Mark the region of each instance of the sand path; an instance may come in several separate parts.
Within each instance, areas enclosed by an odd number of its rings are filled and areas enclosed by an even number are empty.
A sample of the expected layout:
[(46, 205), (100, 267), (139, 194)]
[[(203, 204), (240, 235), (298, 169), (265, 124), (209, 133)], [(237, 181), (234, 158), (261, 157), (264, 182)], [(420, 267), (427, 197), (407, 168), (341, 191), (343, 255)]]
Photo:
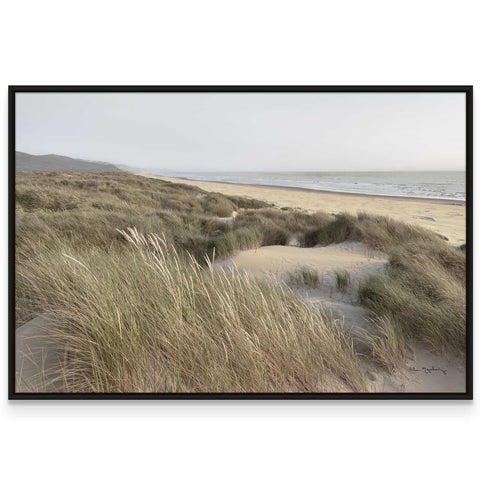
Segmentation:
[(52, 343), (49, 337), (48, 317), (36, 317), (15, 330), (15, 337), (16, 343), (15, 354), (16, 392), (52, 392), (65, 390), (65, 382), (63, 378), (59, 377), (60, 368), (63, 357), (58, 347)]
[(268, 202), (280, 207), (300, 208), (311, 212), (321, 210), (331, 213), (340, 213), (345, 212), (353, 214), (363, 211), (380, 215), (389, 216), (395, 219), (427, 228), (445, 236), (455, 245), (466, 243), (466, 205), (460, 201), (406, 198), (326, 192), (295, 188), (234, 184), (217, 182), (197, 181), (154, 175), (140, 174), (150, 178), (158, 178), (163, 180), (197, 186), (207, 191), (231, 195), (244, 196)]

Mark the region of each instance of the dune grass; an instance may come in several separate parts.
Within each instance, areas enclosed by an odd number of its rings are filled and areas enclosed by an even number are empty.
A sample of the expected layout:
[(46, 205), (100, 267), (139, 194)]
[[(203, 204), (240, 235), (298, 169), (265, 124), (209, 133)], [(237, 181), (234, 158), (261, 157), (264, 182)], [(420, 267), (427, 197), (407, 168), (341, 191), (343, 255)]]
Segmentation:
[(305, 267), (300, 267), (291, 272), (286, 272), (286, 283), (291, 286), (299, 288), (300, 287), (306, 286), (310, 288), (317, 288), (320, 284), (320, 279), (317, 271), (309, 267), (303, 266)]
[(399, 336), (414, 338), (426, 343), (435, 353), (450, 353), (462, 355), (465, 351), (466, 339), (466, 299), (465, 280), (466, 258), (462, 251), (440, 242), (424, 242), (418, 241), (398, 247), (392, 251), (385, 274), (370, 277), (360, 287), (359, 296), (362, 303), (378, 315), (384, 316), (384, 322), (395, 323), (391, 327)]
[(350, 284), (350, 274), (348, 271), (344, 270), (337, 270), (334, 272), (336, 280), (336, 285), (338, 290), (344, 293), (346, 292)]
[(393, 248), (404, 243), (414, 241), (426, 241), (435, 242), (443, 237), (429, 230), (397, 221), (387, 217), (369, 214), (363, 212), (355, 216), (348, 214), (338, 214), (331, 220), (305, 232), (302, 243), (306, 247), (312, 247), (318, 244), (326, 245), (332, 243), (337, 243), (349, 240), (361, 242), (376, 250), (388, 252)]
[(370, 388), (359, 360), (354, 351), (351, 339), (329, 315), (310, 307), (291, 292), (277, 285), (264, 285), (236, 272), (215, 271), (210, 264), (205, 269), (191, 255), (180, 254), (159, 235), (143, 235), (134, 230), (121, 233), (129, 245), (121, 255), (96, 249), (78, 252), (65, 245), (63, 251), (49, 250), (19, 266), (18, 281), (22, 299), (28, 296), (29, 310), (35, 314), (48, 313), (52, 319), (51, 333), (56, 344), (64, 348), (69, 359), (61, 375), (67, 379), (69, 391), (96, 392), (279, 392), (366, 391)]
[(362, 344), (366, 347), (369, 356), (375, 364), (385, 369), (391, 374), (396, 372), (398, 368), (404, 366), (407, 356), (407, 352), (406, 347), (407, 343), (403, 327), (399, 320), (395, 317), (386, 314), (382, 316), (372, 315), (368, 320), (370, 328), (361, 339)]
[[(351, 240), (360, 241), (378, 250), (387, 251), (409, 239), (437, 241), (438, 234), (381, 217), (361, 213), (357, 217), (346, 214), (331, 215), (321, 212), (312, 214), (290, 209), (276, 209), (261, 201), (206, 192), (196, 187), (122, 173), (36, 172), (16, 174), (17, 251), (23, 253), (26, 242), (34, 239), (39, 248), (50, 243), (52, 236), (69, 242), (76, 247), (88, 246), (99, 247), (106, 251), (124, 248), (125, 243), (117, 231), (134, 226), (143, 234), (154, 233), (165, 235), (172, 243), (189, 252), (203, 263), (205, 256), (212, 258), (214, 249), (217, 256), (227, 256), (238, 250), (268, 245), (285, 245), (292, 236), (298, 237), (303, 248)], [(235, 212), (237, 216), (234, 221), (224, 221)]]

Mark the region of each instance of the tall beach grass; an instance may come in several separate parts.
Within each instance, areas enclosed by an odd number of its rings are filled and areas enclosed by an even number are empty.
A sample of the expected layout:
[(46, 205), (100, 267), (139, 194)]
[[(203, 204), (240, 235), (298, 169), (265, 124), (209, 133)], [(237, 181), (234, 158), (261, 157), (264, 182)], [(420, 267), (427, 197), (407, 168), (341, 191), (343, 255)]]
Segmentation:
[(130, 246), (121, 256), (96, 250), (79, 253), (64, 246), (63, 251), (49, 251), (20, 266), (18, 277), (22, 296), (28, 295), (32, 314), (49, 314), (52, 319), (52, 336), (66, 351), (67, 362), (62, 373), (71, 391), (94, 392), (283, 392), (368, 391), (370, 387), (349, 336), (328, 314), (312, 308), (280, 285), (263, 285), (237, 272), (215, 271), (210, 264), (205, 269), (190, 254), (181, 254), (163, 238), (157, 235), (143, 235), (133, 229), (121, 233)]
[(465, 253), (441, 242), (425, 242), (417, 241), (400, 246), (393, 250), (385, 274), (370, 277), (360, 286), (359, 294), (361, 302), (375, 313), (394, 323), (393, 330), (407, 338), (414, 338), (427, 344), (431, 350), (439, 354), (448, 353), (463, 355), (466, 347), (466, 291), (465, 278), (466, 260)]

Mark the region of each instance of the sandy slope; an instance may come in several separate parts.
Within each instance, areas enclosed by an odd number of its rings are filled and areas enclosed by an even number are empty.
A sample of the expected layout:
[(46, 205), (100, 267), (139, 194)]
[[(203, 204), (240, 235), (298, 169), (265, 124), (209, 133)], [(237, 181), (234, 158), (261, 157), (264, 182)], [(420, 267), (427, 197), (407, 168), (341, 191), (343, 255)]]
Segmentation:
[[(291, 246), (267, 246), (252, 250), (243, 251), (225, 260), (217, 262), (217, 265), (226, 268), (233, 266), (261, 280), (267, 279), (271, 276), (281, 281), (287, 281), (287, 272), (292, 272), (301, 267), (309, 267), (317, 272), (320, 280), (318, 288), (295, 288), (296, 293), (308, 301), (330, 311), (349, 328), (365, 327), (365, 318), (368, 314), (363, 307), (357, 305), (357, 296), (358, 286), (361, 280), (369, 275), (383, 270), (387, 260), (386, 256), (367, 248), (359, 242), (343, 242), (345, 243), (313, 248), (299, 248)], [(351, 276), (351, 283), (346, 293), (339, 292), (336, 287), (335, 270), (347, 270)]]
[(207, 191), (217, 192), (229, 195), (245, 196), (268, 202), (281, 207), (293, 207), (311, 211), (323, 210), (329, 213), (337, 213), (346, 212), (354, 214), (360, 211), (389, 216), (402, 221), (419, 225), (446, 236), (454, 244), (466, 243), (466, 209), (464, 203), (453, 201), (390, 197), (322, 192), (303, 189), (281, 187), (244, 185), (215, 182), (195, 181), (151, 175), (143, 175), (148, 177), (197, 186)]
[(53, 344), (49, 338), (49, 320), (45, 317), (36, 317), (18, 328), (15, 333), (16, 344), (15, 351), (16, 392), (52, 392), (65, 390), (65, 382), (58, 374), (63, 357), (57, 346)]

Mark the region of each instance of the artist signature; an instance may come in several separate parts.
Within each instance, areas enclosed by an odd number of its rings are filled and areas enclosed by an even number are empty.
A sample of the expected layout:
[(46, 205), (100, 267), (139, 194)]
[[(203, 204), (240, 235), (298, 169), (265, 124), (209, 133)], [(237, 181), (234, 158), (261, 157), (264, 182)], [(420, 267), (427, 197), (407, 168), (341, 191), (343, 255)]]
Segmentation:
[(426, 374), (430, 374), (433, 372), (437, 371), (441, 372), (445, 375), (447, 375), (447, 370), (437, 367), (431, 366), (433, 367), (427, 368), (429, 367), (423, 367), (420, 369), (415, 368), (417, 367), (409, 367), (410, 372), (411, 371), (420, 372), (422, 371), (426, 373)]

